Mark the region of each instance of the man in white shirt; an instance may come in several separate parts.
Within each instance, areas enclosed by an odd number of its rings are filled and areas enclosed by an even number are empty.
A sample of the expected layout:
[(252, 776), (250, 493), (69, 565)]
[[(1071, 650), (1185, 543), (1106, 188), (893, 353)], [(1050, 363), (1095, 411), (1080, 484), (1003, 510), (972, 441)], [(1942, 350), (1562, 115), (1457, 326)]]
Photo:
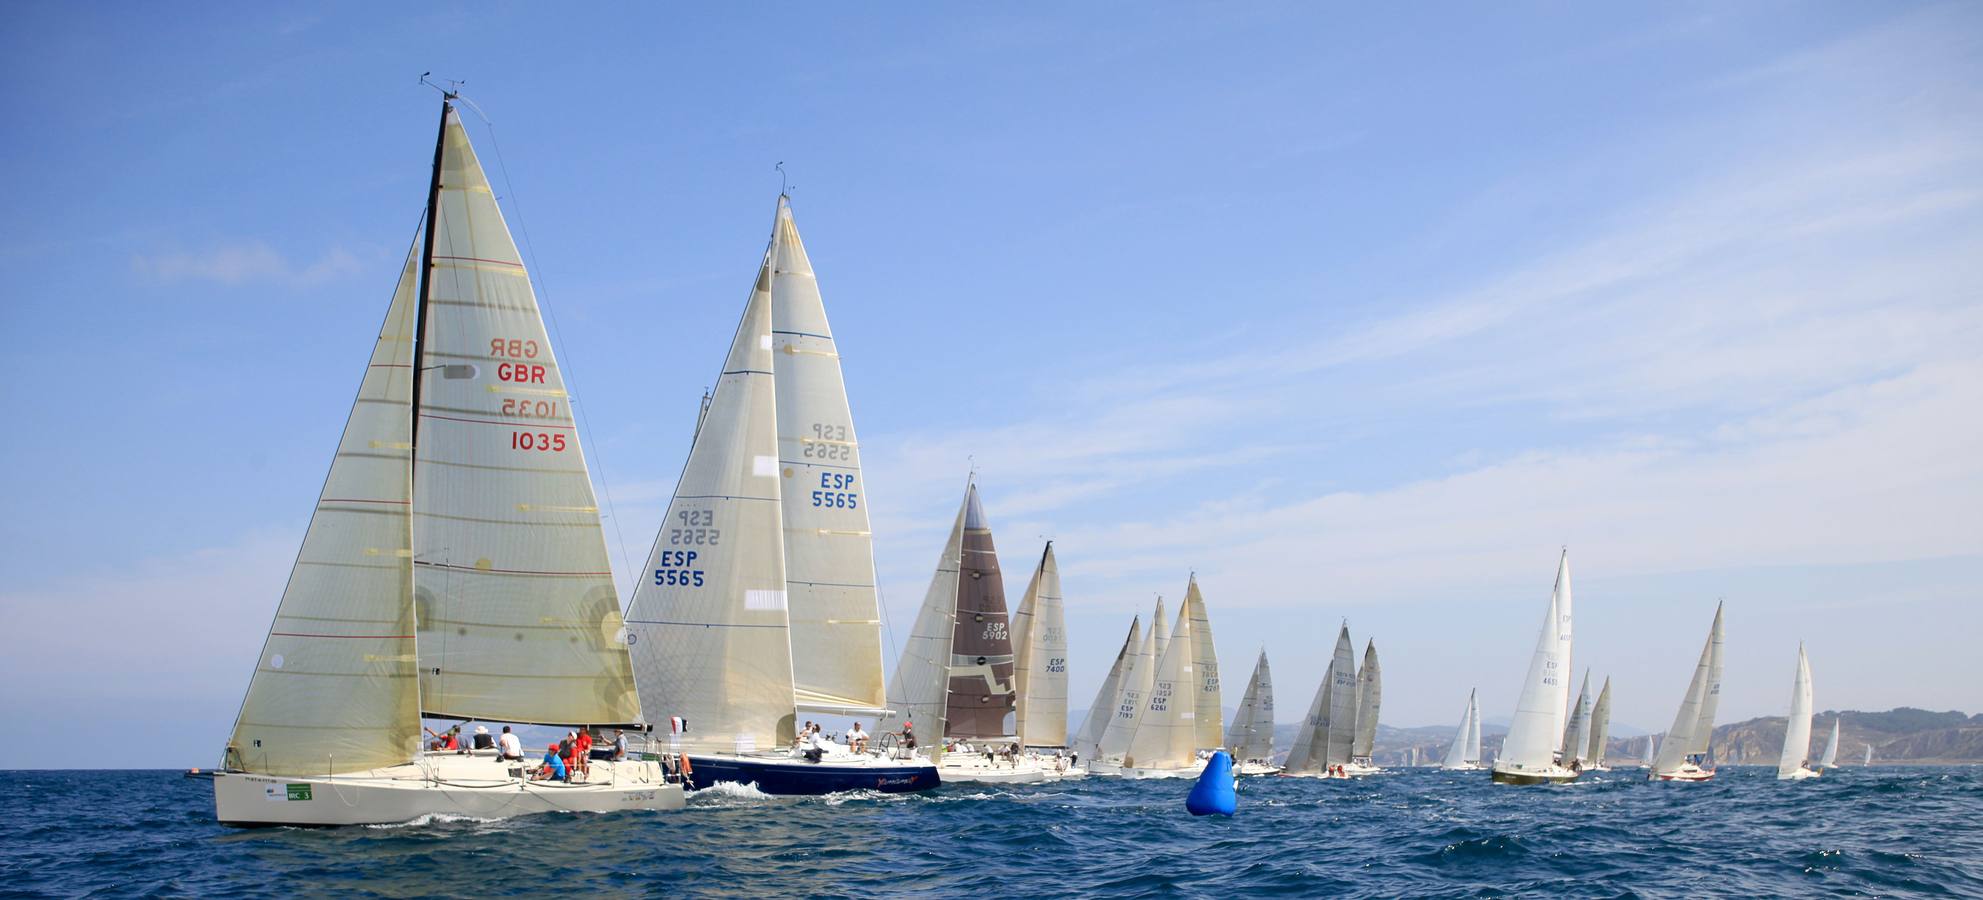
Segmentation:
[(866, 753), (869, 735), (862, 730), (861, 724), (857, 721), (852, 726), (846, 736), (850, 750), (856, 753)]
[(498, 742), (499, 750), (499, 760), (508, 760), (523, 761), (523, 754), (518, 736), (512, 732), (510, 726), (504, 726)]

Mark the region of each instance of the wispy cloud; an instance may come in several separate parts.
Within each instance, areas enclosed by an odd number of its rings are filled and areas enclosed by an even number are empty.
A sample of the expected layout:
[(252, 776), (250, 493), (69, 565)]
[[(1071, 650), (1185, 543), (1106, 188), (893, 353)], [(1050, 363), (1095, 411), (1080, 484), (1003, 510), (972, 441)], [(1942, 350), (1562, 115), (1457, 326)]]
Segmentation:
[(312, 287), (365, 271), (363, 262), (355, 255), (341, 248), (333, 248), (314, 260), (306, 262), (293, 261), (262, 241), (240, 241), (226, 243), (198, 252), (172, 252), (134, 257), (131, 264), (138, 273), (161, 282), (206, 281), (232, 286), (251, 284), (274, 284), (293, 287)]

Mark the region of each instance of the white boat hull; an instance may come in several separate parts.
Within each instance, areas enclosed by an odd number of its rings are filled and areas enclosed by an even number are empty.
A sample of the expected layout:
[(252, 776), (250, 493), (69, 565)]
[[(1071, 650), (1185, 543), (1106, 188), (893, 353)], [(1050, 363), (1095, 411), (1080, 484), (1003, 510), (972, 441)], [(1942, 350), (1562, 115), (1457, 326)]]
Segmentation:
[(289, 777), (230, 772), (213, 777), (217, 821), (230, 826), (330, 826), (404, 823), (432, 815), (493, 819), (552, 812), (607, 812), (632, 809), (675, 810), (686, 805), (683, 787), (667, 781), (654, 761), (591, 762), (589, 779), (583, 782), (535, 781), (510, 775), (512, 770), (532, 771), (537, 763), (497, 763), (490, 755), (428, 756), (417, 762), (365, 772), (330, 776)]
[(1566, 783), (1577, 780), (1583, 773), (1554, 763), (1534, 768), (1496, 764), (1491, 770), (1491, 780), (1495, 783), (1522, 785)]
[(1799, 781), (1821, 777), (1822, 773), (1805, 767), (1801, 767), (1789, 773), (1781, 773), (1777, 776), (1779, 781)]
[(1263, 762), (1250, 760), (1238, 764), (1234, 770), (1237, 776), (1263, 776), (1279, 774), (1283, 771), (1283, 767)]
[(1344, 767), (1345, 774), (1354, 777), (1387, 774), (1386, 770), (1378, 767), (1353, 761)]
[(1033, 759), (1023, 755), (1013, 762), (1002, 760), (988, 760), (981, 754), (954, 754), (946, 754), (937, 767), (938, 777), (942, 783), (975, 783), (1020, 784), (1042, 783), (1049, 780), (1049, 771)]

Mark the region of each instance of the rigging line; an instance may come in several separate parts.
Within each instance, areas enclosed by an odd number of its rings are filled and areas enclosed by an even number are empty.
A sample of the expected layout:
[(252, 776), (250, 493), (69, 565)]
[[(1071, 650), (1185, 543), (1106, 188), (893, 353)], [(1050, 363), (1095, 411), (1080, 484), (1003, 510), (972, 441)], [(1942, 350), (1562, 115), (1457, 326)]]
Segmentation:
[[(494, 124), (486, 116), (482, 117), (505, 184), (505, 191), (516, 214), (517, 223), (528, 258), (530, 278), (538, 285), (539, 308), (548, 314), (554, 338), (565, 351), (562, 375), (570, 404), (583, 428), (581, 438), (591, 445), (591, 457), (598, 470), (600, 490), (606, 502), (607, 518), (611, 519), (624, 571), (631, 577), (636, 570), (631, 564), (620, 521), (611, 495), (610, 482), (603, 459), (602, 442), (591, 441), (586, 435), (597, 435), (589, 421), (589, 413), (584, 404), (576, 402), (574, 355), (570, 344), (563, 339), (554, 305), (549, 303), (549, 294), (544, 269), (539, 265), (518, 196), (513, 187)], [(631, 603), (631, 589), (627, 595)]]

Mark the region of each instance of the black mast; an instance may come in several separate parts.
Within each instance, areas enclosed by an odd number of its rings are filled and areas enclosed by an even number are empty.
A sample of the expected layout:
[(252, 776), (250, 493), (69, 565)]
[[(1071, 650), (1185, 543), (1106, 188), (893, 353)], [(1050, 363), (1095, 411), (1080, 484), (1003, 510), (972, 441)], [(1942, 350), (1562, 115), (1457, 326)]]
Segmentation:
[[(432, 174), (425, 212), (426, 227), (421, 260), (420, 282), (416, 302), (415, 347), (411, 387), (412, 393), (410, 442), (413, 448), (410, 452), (417, 456), (420, 402), (428, 308), (434, 266), (433, 261), (437, 229), (437, 206), (442, 183), (442, 165), (448, 119), (456, 92), (444, 92), (442, 113), (433, 161)], [(409, 483), (413, 476), (409, 468)]]

